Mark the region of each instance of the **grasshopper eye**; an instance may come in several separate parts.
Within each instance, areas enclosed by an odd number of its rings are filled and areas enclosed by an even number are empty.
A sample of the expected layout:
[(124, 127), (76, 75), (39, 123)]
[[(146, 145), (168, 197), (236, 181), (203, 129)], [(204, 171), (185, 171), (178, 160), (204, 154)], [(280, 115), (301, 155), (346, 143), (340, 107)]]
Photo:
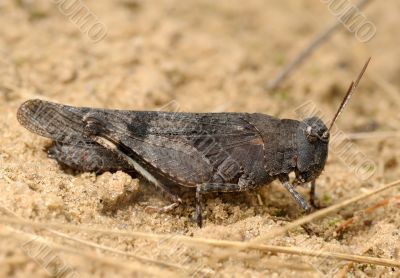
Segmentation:
[(307, 126), (306, 130), (305, 131), (307, 140), (311, 143), (312, 143), (316, 142), (317, 138), (317, 136), (313, 131), (312, 127), (311, 126)]

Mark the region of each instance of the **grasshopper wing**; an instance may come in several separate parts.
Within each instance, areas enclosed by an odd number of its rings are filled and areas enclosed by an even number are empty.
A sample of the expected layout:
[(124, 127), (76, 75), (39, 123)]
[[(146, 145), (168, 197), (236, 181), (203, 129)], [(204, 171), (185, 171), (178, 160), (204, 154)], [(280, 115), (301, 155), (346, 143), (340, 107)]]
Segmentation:
[(95, 132), (97, 136), (103, 137), (112, 142), (121, 150), (143, 166), (155, 176), (173, 183), (177, 183), (188, 186), (194, 186), (201, 183), (235, 183), (244, 174), (246, 175), (252, 173), (254, 177), (262, 179), (266, 176), (263, 168), (264, 156), (264, 144), (261, 136), (255, 127), (248, 120), (251, 114), (231, 113), (213, 113), (209, 114), (133, 111), (117, 111), (103, 110), (90, 112), (86, 118), (95, 121), (98, 128)]
[(89, 112), (91, 108), (78, 108), (35, 99), (36, 100), (28, 100), (19, 107), (17, 114), (17, 118), (20, 124), (32, 132), (37, 134), (54, 140), (55, 141), (67, 144), (82, 142), (93, 143), (91, 139), (84, 134), (84, 127), (83, 116)]

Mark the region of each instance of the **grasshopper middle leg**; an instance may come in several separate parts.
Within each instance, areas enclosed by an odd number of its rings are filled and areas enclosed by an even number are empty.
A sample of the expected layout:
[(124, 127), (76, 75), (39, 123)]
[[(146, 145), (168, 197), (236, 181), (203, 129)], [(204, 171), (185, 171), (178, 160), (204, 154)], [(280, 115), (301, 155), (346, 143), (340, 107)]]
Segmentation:
[(289, 181), (289, 176), (287, 175), (283, 175), (279, 177), (279, 179), (282, 184), (291, 195), (294, 200), (298, 205), (300, 207), (307, 213), (308, 213), (311, 211), (311, 207), (310, 206), (304, 198), (296, 191), (294, 187)]
[(199, 227), (202, 227), (202, 215), (201, 198), (202, 194), (216, 192), (239, 192), (246, 191), (255, 187), (255, 183), (251, 179), (245, 178), (241, 178), (237, 184), (227, 183), (206, 183), (197, 185), (196, 190), (196, 198), (195, 196), (196, 210), (195, 219)]

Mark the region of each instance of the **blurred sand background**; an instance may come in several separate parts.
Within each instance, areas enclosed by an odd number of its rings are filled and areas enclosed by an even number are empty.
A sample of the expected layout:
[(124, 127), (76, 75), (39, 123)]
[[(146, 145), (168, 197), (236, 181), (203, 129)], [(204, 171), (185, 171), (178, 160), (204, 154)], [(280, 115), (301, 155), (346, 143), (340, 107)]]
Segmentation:
[[(21, 103), (34, 97), (72, 105), (120, 109), (141, 110), (159, 109), (172, 101), (178, 104), (181, 111), (212, 112), (226, 111), (259, 112), (281, 117), (297, 118), (295, 108), (311, 99), (326, 114), (333, 115), (351, 80), (355, 78), (366, 59), (371, 55), (373, 59), (358, 91), (338, 122), (338, 126), (345, 132), (389, 132), (398, 130), (400, 117), (400, 47), (400, 2), (393, 0), (372, 2), (363, 12), (377, 28), (376, 36), (367, 43), (362, 43), (343, 27), (324, 44), (274, 92), (266, 92), (265, 84), (319, 32), (335, 20), (326, 5), (317, 0), (285, 1), (260, 0), (230, 1), (192, 0), (188, 1), (166, 0), (151, 1), (121, 0), (84, 1), (86, 5), (107, 28), (107, 36), (96, 44), (60, 11), (56, 1), (5, 0), (0, 2), (0, 216), (19, 217), (40, 222), (62, 223), (108, 229), (233, 240), (249, 240), (296, 219), (302, 215), (283, 188), (277, 183), (242, 195), (216, 194), (205, 200), (205, 226), (200, 230), (192, 220), (193, 206), (183, 206), (172, 213), (152, 215), (143, 209), (148, 205), (160, 205), (164, 203), (152, 186), (122, 172), (97, 175), (63, 169), (43, 151), (50, 141), (26, 131), (16, 120), (16, 111)], [(172, 263), (186, 269), (160, 267), (156, 264), (143, 262), (125, 254), (95, 249), (85, 244), (61, 237), (47, 230), (34, 229), (25, 225), (12, 225), (0, 222), (0, 277), (44, 277), (54, 273), (55, 265), (46, 266), (29, 256), (28, 235), (38, 235), (41, 239), (77, 250), (77, 253), (53, 250), (77, 277), (148, 276), (172, 275), (189, 276), (198, 268), (218, 277), (334, 277), (349, 264), (345, 261), (242, 250), (238, 256), (230, 249), (211, 249), (207, 247), (189, 247), (170, 241), (158, 241), (64, 229), (69, 236), (163, 262)], [(312, 223), (308, 232), (300, 227), (267, 243), (308, 249), (351, 253), (400, 260), (400, 205), (393, 198), (400, 194), (397, 188), (355, 204)], [(324, 172), (318, 181), (318, 196), (323, 205), (331, 205), (371, 190), (400, 177), (399, 162), (400, 146), (398, 137), (384, 137), (354, 141), (355, 146), (376, 163), (378, 171), (369, 179), (363, 182), (335, 155), (330, 155)], [(400, 269), (366, 264), (354, 264), (344, 272), (345, 277), (400, 277)], [(360, 216), (343, 233), (334, 232), (340, 224), (356, 215)], [(383, 200), (390, 200), (388, 204), (365, 215), (361, 211)], [(81, 255), (80, 251), (92, 254), (94, 258)], [(106, 259), (115, 260), (121, 264), (106, 263)], [(307, 197), (308, 188), (298, 190)]]

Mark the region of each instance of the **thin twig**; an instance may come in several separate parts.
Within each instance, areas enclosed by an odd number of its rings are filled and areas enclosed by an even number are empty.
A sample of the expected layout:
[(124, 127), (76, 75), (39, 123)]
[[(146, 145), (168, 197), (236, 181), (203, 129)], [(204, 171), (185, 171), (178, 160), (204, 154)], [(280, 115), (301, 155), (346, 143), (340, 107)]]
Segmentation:
[(285, 226), (275, 229), (260, 237), (256, 239), (252, 240), (252, 243), (263, 242), (270, 239), (277, 237), (284, 234), (289, 231), (302, 225), (313, 221), (334, 212), (347, 206), (351, 204), (367, 198), (382, 192), (396, 187), (400, 185), (400, 179), (391, 183), (382, 186), (374, 190), (346, 200), (338, 204), (322, 209), (288, 224)]
[(77, 242), (98, 249), (105, 251), (111, 252), (117, 254), (132, 258), (139, 261), (143, 263), (151, 263), (160, 266), (182, 271), (189, 271), (188, 269), (184, 269), (182, 266), (166, 262), (151, 259), (144, 257), (139, 256), (131, 252), (127, 252), (123, 251), (117, 249), (102, 245), (89, 241), (74, 237), (68, 235), (54, 230), (47, 230), (50, 231), (54, 234), (69, 240)]
[[(106, 251), (132, 258), (139, 261), (143, 263), (151, 263), (163, 267), (167, 267), (173, 269), (182, 270), (180, 271), (186, 270), (182, 266), (152, 259), (136, 255), (136, 254), (129, 252), (122, 251), (117, 249), (102, 245), (98, 244), (94, 242), (81, 239), (77, 237), (73, 237), (69, 235), (63, 233), (49, 228), (43, 229), (57, 236), (86, 245), (92, 247), (105, 251)], [(3, 209), (6, 213), (11, 215), (17, 218), (21, 218), (10, 210), (4, 206), (0, 206), (0, 209)]]
[[(341, 20), (337, 20), (330, 25), (323, 31), (316, 36), (297, 56), (278, 73), (274, 79), (273, 79), (267, 84), (266, 89), (269, 91), (276, 89), (285, 78), (296, 68), (308, 57), (312, 54), (315, 49), (324, 42), (331, 37), (331, 36), (342, 24)], [(372, 0), (360, 0), (355, 6), (360, 9)]]
[[(340, 260), (353, 261), (351, 262), (373, 264), (394, 267), (400, 267), (400, 261), (388, 259), (334, 252), (318, 251), (310, 250), (294, 247), (276, 246), (272, 245), (249, 243), (245, 242), (222, 240), (203, 238), (196, 238), (185, 236), (176, 236), (147, 233), (133, 232), (127, 232), (115, 230), (104, 230), (78, 226), (50, 223), (40, 223), (19, 219), (14, 219), (7, 217), (0, 217), (0, 222), (31, 226), (38, 228), (43, 228), (51, 226), (56, 227), (62, 227), (71, 230), (86, 231), (123, 236), (134, 237), (145, 239), (158, 240), (173, 240), (193, 246), (202, 246), (206, 245), (210, 246), (226, 248), (232, 248), (240, 250), (246, 249), (246, 248), (265, 252), (276, 253), (281, 253), (304, 256), (319, 257)], [(77, 252), (77, 250), (72, 251)]]
[[(371, 213), (377, 209), (381, 207), (386, 206), (392, 202), (395, 201), (400, 201), (400, 195), (397, 195), (397, 196), (390, 198), (385, 199), (379, 202), (372, 206), (362, 210), (362, 214), (367, 214)], [(343, 222), (336, 228), (335, 232), (338, 233), (349, 227), (352, 223), (360, 218), (361, 217), (354, 216), (353, 217)], [(355, 264), (352, 262), (350, 262), (344, 266), (341, 270), (335, 277), (338, 278), (344, 278), (353, 266)], [(369, 246), (368, 248), (364, 248), (362, 254), (364, 254), (369, 251), (371, 247)]]
[[(394, 202), (400, 202), (400, 195), (398, 195), (393, 197), (382, 200), (379, 202), (361, 211), (363, 215), (370, 214), (379, 208), (384, 207)], [(346, 229), (353, 223), (361, 218), (361, 216), (357, 215), (354, 216), (342, 222), (335, 230), (336, 233), (339, 233)]]
[[(96, 261), (101, 263), (118, 269), (122, 268), (131, 271), (135, 273), (140, 273), (150, 275), (166, 275), (172, 278), (173, 274), (165, 270), (161, 271), (157, 271), (151, 268), (146, 268), (141, 265), (134, 262), (124, 262), (119, 259), (112, 258), (102, 255), (100, 258), (96, 253), (92, 252), (88, 252), (83, 250), (79, 250), (61, 245), (47, 240), (39, 236), (25, 232), (20, 231), (12, 228), (7, 226), (8, 233), (5, 235), (24, 242), (31, 240), (37, 241), (50, 247), (54, 250), (56, 250), (81, 256), (92, 261)], [(4, 229), (3, 234), (4, 236)]]
[[(341, 270), (335, 277), (336, 278), (345, 278), (348, 271), (349, 273), (350, 269), (354, 266), (354, 262), (350, 262), (344, 266)], [(369, 246), (368, 248), (364, 248), (364, 249), (362, 253), (363, 254), (367, 253), (370, 248)]]

